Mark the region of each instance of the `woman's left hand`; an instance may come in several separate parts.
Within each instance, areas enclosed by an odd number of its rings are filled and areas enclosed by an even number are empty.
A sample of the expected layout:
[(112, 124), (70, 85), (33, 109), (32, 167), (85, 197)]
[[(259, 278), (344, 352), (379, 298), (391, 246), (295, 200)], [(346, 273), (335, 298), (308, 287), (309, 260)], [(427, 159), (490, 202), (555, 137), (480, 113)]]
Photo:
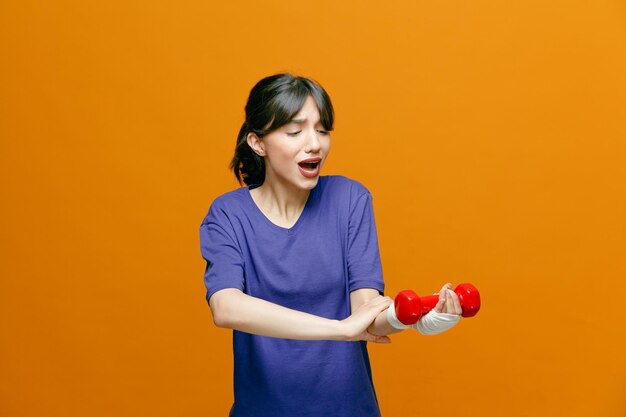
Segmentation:
[(446, 313), (460, 315), (462, 314), (462, 309), (457, 294), (452, 290), (452, 286), (450, 283), (446, 283), (442, 288), (439, 294), (439, 300), (434, 309), (438, 313)]

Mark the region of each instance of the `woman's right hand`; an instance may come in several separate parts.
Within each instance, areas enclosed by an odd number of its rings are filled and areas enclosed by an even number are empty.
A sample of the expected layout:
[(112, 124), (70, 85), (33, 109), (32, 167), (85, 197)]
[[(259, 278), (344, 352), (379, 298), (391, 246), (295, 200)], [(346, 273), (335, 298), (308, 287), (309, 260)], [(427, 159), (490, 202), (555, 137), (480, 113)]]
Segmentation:
[(360, 341), (364, 340), (369, 342), (382, 343), (389, 343), (390, 339), (386, 336), (377, 336), (367, 332), (367, 328), (373, 323), (379, 314), (387, 309), (393, 300), (389, 297), (380, 295), (364, 303), (354, 311), (352, 315), (340, 322), (344, 329), (345, 340), (350, 341)]
[(462, 315), (462, 309), (457, 295), (452, 289), (452, 283), (446, 283), (437, 294), (439, 298), (438, 302), (434, 308), (437, 313), (446, 313), (458, 315)]

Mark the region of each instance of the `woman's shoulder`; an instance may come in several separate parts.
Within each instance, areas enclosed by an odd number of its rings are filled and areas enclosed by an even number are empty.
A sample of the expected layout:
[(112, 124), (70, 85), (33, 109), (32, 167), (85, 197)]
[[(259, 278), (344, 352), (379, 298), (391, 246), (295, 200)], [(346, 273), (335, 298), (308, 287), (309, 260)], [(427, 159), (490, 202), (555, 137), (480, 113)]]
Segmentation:
[(327, 176), (320, 177), (325, 179), (325, 186), (332, 192), (344, 193), (348, 193), (352, 196), (357, 198), (364, 194), (371, 194), (368, 188), (360, 182), (354, 179), (341, 175), (327, 175)]
[(245, 195), (248, 191), (248, 186), (243, 186), (233, 190), (225, 192), (221, 194), (214, 198), (212, 204), (222, 205), (226, 205), (236, 203), (234, 204), (239, 204), (244, 200)]
[(248, 192), (247, 187), (241, 187), (221, 194), (214, 198), (209, 207), (208, 212), (204, 218), (203, 223), (207, 221), (207, 219), (212, 218), (215, 220), (220, 219), (224, 220), (241, 208), (245, 201), (245, 193)]

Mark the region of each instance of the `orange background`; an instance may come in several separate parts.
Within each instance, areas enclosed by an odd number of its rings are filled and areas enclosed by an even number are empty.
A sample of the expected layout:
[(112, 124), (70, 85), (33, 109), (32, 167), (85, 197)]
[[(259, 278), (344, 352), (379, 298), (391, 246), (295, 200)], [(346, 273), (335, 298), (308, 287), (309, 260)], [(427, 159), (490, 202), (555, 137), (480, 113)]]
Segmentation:
[(315, 78), (329, 91), (337, 111), (331, 154), (322, 174), (342, 174), (362, 182), (373, 194), (387, 296), (409, 287), (422, 294), (436, 291), (444, 282), (472, 281), (481, 291), (484, 306), (478, 316), (433, 339), (409, 331), (394, 336), (392, 345), (369, 345), (374, 377), (383, 416), (626, 416), (626, 197), (626, 4), (622, 1), (410, 1), (376, 2), (157, 2), (3, 1), (0, 5), (0, 150), (2, 257), (0, 264), (0, 416), (226, 416), (232, 402), (232, 332), (213, 326), (202, 280), (205, 265), (199, 250), (199, 226), (213, 198), (238, 186), (228, 169), (248, 92), (259, 78), (284, 70)]

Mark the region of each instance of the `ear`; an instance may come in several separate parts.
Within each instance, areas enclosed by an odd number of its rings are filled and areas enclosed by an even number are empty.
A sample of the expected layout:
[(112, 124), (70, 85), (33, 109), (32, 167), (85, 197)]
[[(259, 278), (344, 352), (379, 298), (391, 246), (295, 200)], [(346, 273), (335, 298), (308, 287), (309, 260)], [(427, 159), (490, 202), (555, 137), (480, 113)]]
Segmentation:
[(265, 151), (263, 142), (255, 133), (251, 132), (247, 134), (247, 142), (254, 152), (261, 157), (265, 156)]

